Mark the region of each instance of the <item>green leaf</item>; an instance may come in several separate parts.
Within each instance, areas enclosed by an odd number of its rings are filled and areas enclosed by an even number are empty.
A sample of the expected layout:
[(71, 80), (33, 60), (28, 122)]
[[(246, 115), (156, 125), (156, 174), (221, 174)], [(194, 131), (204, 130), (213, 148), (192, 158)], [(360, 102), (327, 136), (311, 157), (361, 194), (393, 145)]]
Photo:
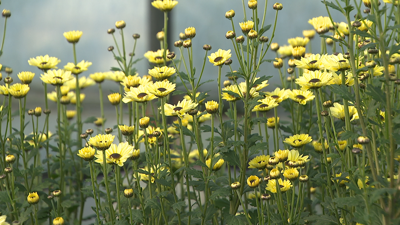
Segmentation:
[(0, 194), (0, 202), (7, 203), (11, 202), (10, 201), (10, 199), (7, 193), (7, 191), (1, 191)]
[(160, 209), (160, 205), (158, 201), (154, 199), (146, 199), (145, 202), (145, 208), (146, 208), (150, 207), (149, 208), (158, 210)]
[(144, 222), (143, 219), (142, 211), (137, 209), (131, 209), (132, 214), (134, 222), (135, 221), (142, 222), (142, 223)]
[(247, 224), (246, 219), (244, 215), (237, 215), (239, 216), (232, 215), (228, 215), (226, 218), (226, 224), (235, 225), (243, 225)]
[(189, 81), (189, 78), (187, 74), (183, 72), (178, 72), (179, 76), (184, 80)]
[(399, 53), (400, 47), (400, 45), (392, 45), (390, 48), (389, 57), (393, 54), (395, 53)]
[(184, 126), (180, 128), (184, 129), (183, 130), (183, 134), (187, 136), (190, 136), (194, 139), (196, 139), (194, 133), (187, 128), (187, 127)]
[(186, 202), (184, 201), (179, 201), (177, 202), (173, 204), (172, 203), (172, 208), (177, 211), (180, 211), (181, 209), (186, 207)]
[(97, 120), (97, 118), (93, 116), (88, 118), (82, 123), (92, 123)]
[(215, 206), (213, 205), (209, 205), (206, 210), (206, 214), (205, 218), (206, 217), (205, 219), (206, 221), (211, 219), (214, 214), (218, 212)]
[(338, 12), (342, 12), (342, 10), (336, 5), (331, 2), (325, 1), (321, 1), (321, 2), (329, 7), (332, 7), (330, 8), (340, 11)]
[(333, 90), (331, 91), (337, 94), (344, 99), (350, 101), (354, 101), (354, 95), (348, 90), (347, 86), (341, 85), (332, 85), (329, 87)]
[(223, 152), (224, 160), (227, 161), (232, 167), (232, 165), (236, 166), (240, 166), (240, 162), (239, 157), (235, 151), (229, 151), (224, 153)]
[(271, 24), (264, 26), (261, 30), (260, 28), (259, 35), (260, 36), (264, 34), (262, 33), (264, 33), (270, 29), (271, 28)]
[(371, 96), (374, 100), (383, 104), (386, 104), (385, 94), (380, 87), (371, 85), (367, 85), (366, 91), (365, 93)]
[(111, 67), (111, 69), (109, 70), (114, 71), (121, 71), (121, 69), (116, 67)]
[[(202, 173), (202, 172), (195, 169), (188, 168), (184, 169), (186, 170), (187, 174), (192, 176), (196, 178), (203, 178)], [(218, 160), (214, 160), (212, 161), (216, 161)]]
[(73, 208), (71, 207), (77, 206), (76, 201), (68, 200), (63, 200), (61, 205), (66, 208)]
[(379, 189), (373, 189), (372, 194), (369, 200), (370, 200), (371, 204), (376, 202), (376, 201), (384, 196), (389, 195), (391, 195), (395, 193), (396, 191), (396, 189), (390, 188), (381, 188)]
[(220, 197), (224, 198), (230, 195), (231, 194), (230, 190), (231, 189), (226, 187), (222, 187), (218, 189), (211, 194), (210, 199), (213, 200), (218, 199), (216, 198)]
[(359, 52), (363, 52), (364, 50), (368, 48), (372, 48), (376, 47), (376, 43), (370, 43), (366, 45), (363, 45), (359, 50)]
[(338, 224), (337, 221), (337, 219), (335, 217), (326, 215), (313, 215), (305, 218), (305, 220), (311, 221), (315, 221), (317, 222), (312, 224), (315, 224), (327, 225), (330, 224)]
[(340, 198), (334, 198), (333, 201), (339, 207), (349, 206), (350, 207), (355, 206), (362, 205), (364, 202), (363, 198), (357, 197), (342, 197)]
[(361, 31), (357, 29), (357, 30), (354, 31), (354, 33), (362, 37), (372, 37), (370, 34), (365, 31)]

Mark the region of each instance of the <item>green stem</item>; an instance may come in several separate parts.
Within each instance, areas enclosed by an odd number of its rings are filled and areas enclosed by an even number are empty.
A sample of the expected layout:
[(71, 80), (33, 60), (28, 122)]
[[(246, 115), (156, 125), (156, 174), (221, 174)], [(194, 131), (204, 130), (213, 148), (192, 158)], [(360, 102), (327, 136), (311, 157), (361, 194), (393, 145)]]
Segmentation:
[(103, 158), (103, 172), (105, 181), (105, 185), (107, 194), (107, 200), (109, 205), (109, 209), (111, 213), (110, 217), (111, 217), (110, 219), (113, 225), (115, 221), (115, 214), (111, 198), (110, 194), (109, 185), (108, 176), (106, 160), (106, 150), (102, 150)]
[(95, 184), (96, 180), (95, 179), (94, 173), (93, 162), (91, 161), (89, 162), (90, 168), (90, 172), (92, 187), (93, 191), (93, 195), (95, 202), (96, 206), (96, 210), (97, 224), (100, 224), (101, 222), (99, 215), (99, 204), (98, 202)]

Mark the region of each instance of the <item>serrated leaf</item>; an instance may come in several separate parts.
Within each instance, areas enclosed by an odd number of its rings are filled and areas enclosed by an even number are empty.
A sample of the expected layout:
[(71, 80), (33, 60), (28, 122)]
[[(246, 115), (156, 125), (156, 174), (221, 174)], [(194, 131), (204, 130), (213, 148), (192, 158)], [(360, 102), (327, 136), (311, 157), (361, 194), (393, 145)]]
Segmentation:
[(92, 123), (97, 120), (97, 118), (93, 116), (88, 118), (82, 123)]
[(178, 72), (179, 75), (182, 80), (190, 81), (189, 80), (189, 78), (187, 74), (183, 72)]
[(316, 224), (326, 225), (331, 224), (338, 224), (337, 221), (337, 219), (335, 217), (326, 215), (313, 215), (305, 218), (305, 220), (312, 221), (316, 221), (315, 225)]
[(336, 5), (331, 2), (325, 1), (321, 1), (322, 3), (328, 5), (326, 6), (333, 8), (331, 9), (339, 10), (337, 11), (342, 12), (342, 10)]
[(366, 94), (370, 95), (374, 100), (381, 103), (386, 104), (385, 94), (380, 87), (371, 85), (367, 85), (366, 92)]
[(160, 205), (158, 201), (154, 199), (146, 199), (145, 202), (145, 208), (146, 208), (150, 207), (149, 208), (158, 210), (160, 209)]
[(348, 90), (347, 86), (341, 85), (332, 85), (329, 87), (333, 90), (331, 91), (337, 94), (344, 99), (350, 101), (354, 101), (354, 95)]
[(362, 198), (358, 197), (343, 197), (339, 198), (335, 198), (334, 197), (333, 202), (336, 203), (337, 207), (341, 207), (348, 206), (350, 207), (355, 206), (362, 205), (364, 201)]
[(398, 53), (400, 49), (400, 45), (393, 45), (390, 47), (389, 58), (392, 54), (397, 53)]
[(354, 31), (354, 33), (362, 37), (372, 37), (370, 34), (365, 31), (361, 31), (357, 29), (357, 30)]
[(260, 28), (259, 35), (260, 37), (262, 35), (271, 28), (271, 24), (264, 26), (261, 30)]
[(189, 136), (190, 136), (194, 139), (196, 139), (195, 136), (195, 134), (186, 127), (184, 126), (180, 127), (182, 128), (183, 132), (184, 135)]
[(185, 208), (187, 205), (185, 201), (179, 201), (177, 202), (173, 204), (172, 203), (172, 208), (177, 211), (181, 210), (181, 208)]
[(111, 69), (109, 70), (114, 71), (121, 71), (121, 69), (116, 67), (111, 67)]
[(190, 175), (196, 178), (203, 178), (202, 172), (198, 170), (190, 168), (185, 168), (186, 171), (188, 175)]
[(223, 157), (225, 161), (226, 161), (232, 166), (240, 166), (240, 162), (239, 157), (236, 153), (235, 151), (230, 151), (223, 153), (224, 157)]
[(396, 191), (396, 189), (390, 188), (381, 188), (379, 189), (373, 189), (372, 194), (369, 200), (370, 200), (371, 203), (373, 203), (377, 201), (379, 199), (384, 195), (391, 195), (395, 193)]
[(144, 222), (143, 219), (142, 211), (137, 209), (131, 209), (132, 214), (134, 221), (142, 222), (142, 223)]
[(244, 215), (237, 215), (239, 216), (232, 215), (228, 215), (226, 218), (226, 223), (232, 225), (243, 225), (247, 224), (247, 222)]
[(230, 195), (231, 194), (230, 189), (231, 188), (222, 187), (218, 189), (211, 194), (210, 199), (213, 200), (217, 199), (217, 197), (221, 197), (224, 198)]
[(0, 201), (4, 203), (9, 203), (10, 201), (10, 199), (7, 193), (7, 191), (1, 191), (0, 194)]

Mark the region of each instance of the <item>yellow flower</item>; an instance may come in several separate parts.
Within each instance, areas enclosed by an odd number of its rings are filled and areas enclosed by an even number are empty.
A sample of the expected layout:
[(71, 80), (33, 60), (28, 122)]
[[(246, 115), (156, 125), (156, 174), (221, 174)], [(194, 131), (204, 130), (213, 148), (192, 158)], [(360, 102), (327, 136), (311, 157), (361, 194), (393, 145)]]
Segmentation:
[(309, 20), (308, 23), (312, 25), (317, 32), (318, 34), (322, 34), (328, 32), (331, 27), (333, 27), (332, 21), (331, 21), (329, 17), (325, 17), (319, 16), (321, 17), (316, 17)]
[(307, 38), (297, 37), (296, 38), (292, 38), (288, 39), (288, 43), (293, 47), (297, 47), (300, 46), (305, 47), (309, 41), (310, 40), (306, 37)]
[(303, 30), (302, 35), (303, 33), (303, 36), (308, 38), (311, 39), (314, 37), (316, 32), (314, 31), (316, 30)]
[[(247, 93), (246, 94), (247, 90), (247, 86), (245, 82), (241, 82), (238, 86), (239, 90), (239, 94), (241, 97), (245, 97)], [(259, 93), (257, 92), (255, 87), (251, 87), (253, 88), (250, 88), (250, 96), (253, 98), (259, 96)], [(237, 86), (235, 85), (230, 85), (233, 86)]]
[(322, 72), (318, 70), (319, 71), (309, 71), (305, 73), (302, 74), (304, 75), (296, 79), (296, 84), (300, 85), (302, 88), (302, 90), (315, 89), (328, 85), (332, 77), (332, 73), (328, 72)]
[[(228, 101), (235, 101), (241, 99), (241, 94), (240, 90), (239, 90), (237, 85), (231, 85), (222, 89), (222, 99), (224, 99)], [(235, 95), (231, 94), (233, 93), (237, 95)]]
[(342, 151), (346, 149), (348, 142), (347, 144), (347, 140), (340, 140), (339, 142), (338, 140), (339, 150), (341, 150)]
[(30, 88), (27, 84), (23, 84), (18, 83), (11, 85), (8, 91), (13, 97), (18, 98), (16, 99), (22, 98), (26, 96), (30, 89)]
[(130, 159), (135, 160), (139, 158), (140, 156), (140, 149), (134, 149), (132, 153), (132, 155)]
[(148, 72), (151, 76), (160, 81), (167, 79), (171, 76), (176, 73), (176, 72), (175, 68), (171, 67), (164, 66), (162, 67), (154, 67), (153, 69), (149, 69)]
[(306, 144), (310, 143), (312, 140), (312, 138), (307, 134), (298, 134), (291, 136), (285, 139), (284, 143), (286, 143), (292, 146), (292, 147), (299, 148), (305, 145)]
[[(333, 84), (342, 85), (342, 76), (341, 74), (339, 75), (335, 73), (332, 73), (332, 78), (329, 83), (329, 84)], [(352, 73), (348, 71), (346, 71), (346, 76), (345, 82), (346, 86), (353, 86), (354, 84), (354, 78)]]
[[(360, 189), (364, 189), (364, 187), (368, 187), (366, 188), (370, 187), (369, 182), (369, 178), (370, 177), (366, 176), (365, 177), (364, 183), (361, 179), (358, 179), (357, 184), (359, 188)], [(373, 188), (374, 188), (374, 186), (370, 186)]]
[(383, 0), (384, 3), (386, 3), (398, 5), (399, 4), (399, 0)]
[(30, 58), (28, 61), (29, 65), (38, 67), (39, 69), (44, 70), (53, 69), (57, 68), (57, 64), (62, 60), (60, 60), (55, 57), (50, 57), (47, 55), (43, 56), (38, 56), (35, 58)]
[[(196, 160), (200, 158), (200, 154), (198, 149), (191, 151), (188, 155), (189, 162), (193, 163)], [(203, 149), (203, 156), (206, 157), (208, 153), (207, 149)]]
[(208, 55), (209, 61), (209, 62), (214, 64), (214, 66), (219, 66), (221, 65), (227, 60), (231, 57), (231, 53), (229, 52), (232, 50), (225, 50), (219, 49), (217, 52), (213, 53), (209, 56)]
[[(157, 143), (158, 138), (162, 138), (163, 131), (158, 127), (148, 126), (146, 129), (147, 137), (147, 141), (150, 145), (154, 144), (158, 144)], [(145, 134), (144, 132), (139, 134), (139, 140), (142, 136), (143, 138), (139, 141), (141, 142), (145, 142)]]
[(243, 33), (247, 33), (254, 28), (254, 22), (249, 20), (249, 21), (239, 23), (240, 26)]
[(258, 176), (252, 175), (248, 177), (247, 182), (248, 186), (254, 188), (258, 186), (260, 182), (260, 178)]
[[(93, 79), (89, 78), (82, 76), (84, 77), (80, 77), (78, 81), (79, 83), (79, 88), (82, 89), (86, 88), (87, 87), (92, 86), (96, 83), (95, 82)], [(76, 89), (76, 79), (75, 77), (70, 80), (64, 83), (64, 86), (68, 86), (71, 89)]]
[(77, 75), (85, 71), (87, 71), (88, 67), (92, 65), (92, 64), (93, 63), (82, 60), (83, 61), (79, 62), (76, 66), (74, 63), (66, 63), (68, 64), (64, 66), (64, 70), (69, 71), (73, 74)]
[(193, 109), (197, 107), (198, 104), (193, 102), (190, 100), (183, 99), (183, 100), (179, 102), (175, 105), (167, 104), (164, 105), (165, 115), (168, 116), (178, 116), (182, 118), (184, 115), (184, 114)]
[(288, 168), (290, 169), (285, 169), (284, 173), (283, 174), (283, 175), (286, 179), (293, 180), (297, 179), (299, 177), (299, 173), (297, 169), (295, 168)]
[(268, 163), (268, 161), (270, 157), (269, 155), (262, 155), (258, 156), (249, 161), (249, 167), (247, 168), (256, 168), (260, 170), (265, 169)]
[(61, 217), (56, 217), (53, 221), (53, 225), (63, 225), (64, 223), (64, 219)]
[[(151, 51), (146, 52), (144, 55), (144, 57), (148, 59), (150, 63), (160, 64), (164, 63), (163, 55), (165, 50), (161, 49), (155, 52)], [(172, 60), (167, 57), (166, 60), (167, 62)], [(170, 54), (169, 53), (169, 50), (167, 50), (166, 55)]]
[(133, 75), (126, 76), (121, 83), (124, 87), (125, 92), (126, 91), (129, 91), (131, 87), (138, 87), (140, 85), (141, 79), (136, 73), (135, 75), (131, 76)]
[(128, 136), (133, 134), (134, 130), (134, 126), (120, 125), (118, 125), (119, 129), (120, 129), (122, 134)]
[(368, 29), (372, 26), (373, 22), (369, 20), (361, 20), (363, 21), (359, 21), (361, 22), (361, 26), (357, 28), (361, 31), (368, 31)]
[(288, 180), (276, 179), (272, 179), (270, 180), (269, 180), (267, 185), (266, 190), (271, 192), (272, 193), (277, 193), (277, 189), (276, 188), (277, 184), (276, 181), (278, 181), (278, 184), (280, 188), (281, 193), (283, 193), (290, 189), (292, 186), (291, 182)]
[(65, 38), (66, 38), (69, 43), (77, 43), (80, 39), (81, 35), (82, 37), (83, 32), (81, 31), (71, 31), (67, 32), (64, 32), (63, 34)]
[(52, 70), (48, 71), (44, 74), (41, 75), (41, 80), (45, 83), (51, 84), (56, 86), (60, 86), (70, 79), (72, 79), (71, 73), (70, 71), (66, 71), (59, 69), (61, 70)]
[[(219, 158), (217, 162), (215, 158), (217, 157), (214, 157), (213, 159), (213, 163), (214, 165), (212, 170), (215, 171), (219, 170), (222, 166), (224, 163), (224, 159), (220, 158)], [(206, 160), (206, 164), (208, 168), (211, 168), (211, 158), (210, 158)]]
[(205, 104), (206, 110), (208, 113), (213, 114), (217, 112), (219, 108), (219, 104), (217, 102), (213, 101), (207, 101)]
[(254, 83), (259, 83), (257, 84), (253, 84), (252, 88), (255, 88), (256, 91), (259, 91), (264, 88), (268, 86), (269, 84), (268, 85), (268, 80), (265, 80), (260, 83), (257, 82), (257, 80), (261, 79), (257, 77), (256, 79), (255, 77)]
[[(348, 179), (350, 179), (350, 178), (349, 176), (343, 177), (342, 178), (342, 173), (337, 173), (339, 174), (335, 174), (335, 177), (337, 178), (341, 178), (339, 179), (335, 179), (334, 182), (335, 180), (338, 184), (339, 183), (340, 186), (344, 186), (346, 182), (347, 183), (348, 183)], [(347, 179), (342, 179), (345, 178)]]
[(78, 154), (77, 155), (86, 161), (89, 161), (93, 159), (95, 154), (95, 149), (91, 147), (85, 147), (81, 149), (80, 149)]
[[(111, 144), (111, 145), (106, 151), (106, 163), (113, 164), (115, 164), (121, 167), (123, 166), (125, 161), (133, 155), (133, 146), (129, 145), (128, 141), (123, 143), (119, 143), (118, 146), (115, 144)], [(99, 153), (94, 156), (98, 159), (94, 160), (98, 163), (102, 164), (103, 162), (103, 152), (97, 152)]]
[(20, 79), (23, 84), (30, 84), (32, 82), (32, 78), (33, 79), (35, 74), (31, 72), (22, 72), (18, 74), (18, 78)]
[(114, 140), (115, 136), (110, 134), (99, 134), (95, 136), (90, 138), (88, 142), (88, 144), (95, 147), (99, 150), (105, 150), (109, 148)]
[[(267, 119), (267, 126), (270, 128), (275, 128), (276, 124), (275, 119), (275, 117), (271, 117)], [(277, 117), (277, 120), (279, 124), (279, 117)]]
[(106, 75), (106, 79), (112, 80), (119, 83), (124, 80), (125, 76), (126, 78), (125, 74), (121, 71), (116, 71), (114, 72), (107, 72)]
[(1, 217), (0, 215), (0, 225), (10, 225), (7, 221), (6, 223), (6, 218), (7, 216), (6, 215), (2, 215)]
[(323, 69), (323, 65), (320, 59), (322, 59), (321, 58), (320, 54), (311, 54), (310, 56), (306, 57), (302, 57), (301, 60), (295, 60), (295, 63), (298, 68), (300, 68), (310, 70), (312, 71), (317, 70), (321, 70)]
[(350, 64), (348, 60), (344, 58), (343, 54), (339, 53), (338, 55), (324, 55), (321, 59), (321, 61), (324, 67), (325, 68), (331, 71), (342, 71), (347, 70), (350, 68)]
[(278, 106), (278, 103), (276, 103), (274, 98), (268, 96), (265, 98), (257, 101), (260, 102), (262, 103), (253, 107), (252, 111), (267, 111), (274, 108)]
[[(32, 136), (32, 140), (27, 140), (27, 141), (31, 146), (38, 147), (43, 147), (40, 144), (44, 142), (48, 139), (45, 133), (41, 133), (37, 135), (37, 141), (34, 139), (36, 139), (35, 135), (33, 138)], [(52, 134), (49, 130), (49, 139), (52, 135)]]
[(101, 83), (105, 80), (106, 76), (106, 74), (105, 73), (97, 72), (99, 73), (90, 74), (90, 78), (92, 79), (97, 83)]
[(100, 126), (99, 127), (103, 125), (105, 121), (105, 119), (100, 117), (97, 117), (97, 120), (93, 122), (96, 126)]
[(37, 192), (32, 192), (31, 194), (30, 192), (27, 198), (28, 203), (30, 204), (34, 204), (38, 203), (39, 199), (39, 194), (38, 196)]
[(164, 12), (167, 12), (172, 10), (178, 3), (178, 1), (172, 0), (156, 0), (151, 3), (153, 7), (154, 7)]
[(0, 85), (0, 94), (6, 96), (10, 95), (9, 94), (9, 91), (7, 87), (3, 85)]
[(278, 50), (279, 51), (277, 51), (281, 58), (283, 58), (287, 57), (292, 56), (293, 48), (291, 45), (283, 45), (285, 46), (280, 46)]
[(290, 150), (288, 156), (288, 161), (301, 165), (309, 161), (309, 157), (308, 156), (304, 156), (299, 154), (299, 151), (295, 150)]
[[(322, 143), (319, 141), (312, 141), (312, 145), (313, 145), (315, 151), (318, 152), (322, 153)], [(326, 150), (327, 148), (328, 150), (329, 146), (326, 140), (325, 139), (324, 146)]]
[(115, 25), (117, 29), (121, 29), (125, 27), (126, 25), (125, 21), (122, 20), (120, 21), (115, 22)]
[[(75, 92), (71, 92), (72, 94), (70, 97), (70, 103), (72, 104), (76, 104), (77, 100), (77, 96)], [(84, 93), (80, 93), (80, 102), (84, 102), (82, 101), (84, 100), (86, 95)]]
[(289, 97), (288, 92), (288, 91), (284, 89), (280, 89), (279, 87), (277, 88), (272, 92), (265, 92), (265, 95), (272, 97), (277, 103), (281, 103), (282, 101), (287, 99)]
[(70, 120), (74, 118), (77, 113), (76, 110), (67, 110), (66, 113), (67, 118), (70, 119)]
[(345, 35), (349, 35), (349, 29), (348, 24), (344, 22), (341, 22), (336, 24), (338, 26), (337, 28), (341, 36)]
[(274, 152), (274, 156), (279, 159), (280, 162), (285, 162), (288, 158), (289, 150), (280, 150), (276, 152)]
[(299, 103), (300, 104), (305, 105), (308, 101), (312, 101), (315, 97), (311, 91), (305, 90), (292, 90), (288, 92), (289, 98)]
[(147, 87), (139, 86), (140, 87), (136, 88), (131, 87), (130, 90), (131, 91), (125, 92), (125, 97), (121, 100), (125, 103), (132, 102), (132, 101), (139, 102), (147, 102), (157, 98), (156, 96), (152, 94), (148, 91)]
[[(330, 112), (333, 117), (343, 120), (345, 119), (345, 115), (344, 106), (340, 104), (335, 102), (333, 106), (334, 107), (330, 107)], [(356, 108), (354, 106), (350, 106), (348, 107), (350, 119), (357, 113)]]
[(109, 100), (112, 105), (118, 105), (120, 103), (121, 99), (121, 94), (119, 93), (111, 93), (113, 94), (109, 94), (108, 97)]
[(196, 29), (193, 27), (189, 27), (185, 29), (185, 36), (188, 38), (194, 38), (196, 34)]

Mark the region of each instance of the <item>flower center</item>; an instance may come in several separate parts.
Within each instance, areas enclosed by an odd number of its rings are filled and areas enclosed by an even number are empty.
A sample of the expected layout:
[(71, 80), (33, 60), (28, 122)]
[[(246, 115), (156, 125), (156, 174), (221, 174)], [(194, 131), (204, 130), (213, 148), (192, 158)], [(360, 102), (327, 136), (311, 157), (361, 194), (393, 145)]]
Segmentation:
[(78, 70), (82, 69), (80, 67), (76, 66), (75, 65), (74, 69)]
[(163, 74), (165, 72), (163, 71), (159, 71), (160, 74)]
[(263, 108), (268, 107), (268, 104), (261, 104), (260, 107)]
[(165, 88), (161, 88), (163, 87), (157, 89), (161, 92), (164, 92), (168, 89)]
[(321, 80), (317, 78), (314, 78), (310, 80), (309, 83), (314, 83), (321, 82)]
[(183, 109), (182, 107), (176, 107), (172, 110), (177, 111), (179, 111)]
[(342, 63), (346, 63), (346, 60), (339, 60), (338, 62)]
[(48, 62), (42, 62), (39, 64), (44, 65), (48, 64), (46, 63)]
[(318, 61), (317, 60), (313, 60), (308, 63), (310, 64), (314, 64)]
[(306, 99), (303, 95), (298, 95), (295, 97), (302, 100)]
[(55, 76), (54, 79), (58, 79), (62, 80), (62, 77), (58, 76)]
[(156, 55), (155, 60), (161, 60), (164, 59), (160, 56), (157, 56)]
[(272, 95), (271, 97), (275, 99), (278, 99), (280, 97), (277, 95)]
[(221, 57), (216, 57), (214, 60), (214, 62), (218, 62), (222, 60), (224, 58), (220, 56)]
[(281, 188), (285, 187), (283, 185), (279, 185), (280, 189)]
[(141, 93), (136, 96), (139, 98), (143, 98), (148, 95), (147, 94), (147, 93)]
[(110, 158), (115, 159), (120, 159), (122, 156), (118, 153), (114, 153), (110, 155)]

